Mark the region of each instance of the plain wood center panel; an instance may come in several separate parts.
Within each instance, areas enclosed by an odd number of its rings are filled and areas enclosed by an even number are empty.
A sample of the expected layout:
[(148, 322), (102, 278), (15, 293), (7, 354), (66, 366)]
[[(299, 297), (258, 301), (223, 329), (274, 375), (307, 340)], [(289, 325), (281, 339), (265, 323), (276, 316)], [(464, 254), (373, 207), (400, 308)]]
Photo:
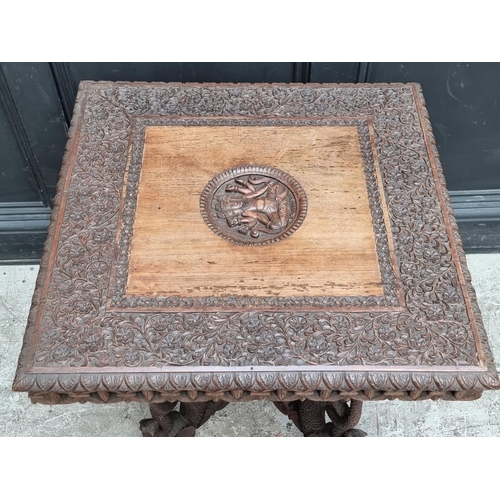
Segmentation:
[[(234, 295), (271, 296), (354, 296), (383, 295), (380, 273), (357, 128), (349, 126), (240, 126), (151, 126), (146, 129), (144, 152), (130, 255), (127, 295), (200, 297)], [(211, 231), (203, 221), (199, 208), (200, 195), (207, 183), (221, 171), (242, 164), (268, 165), (289, 173), (300, 183), (307, 195), (308, 211), (302, 226), (291, 236), (275, 244), (264, 246), (239, 246), (223, 239)]]

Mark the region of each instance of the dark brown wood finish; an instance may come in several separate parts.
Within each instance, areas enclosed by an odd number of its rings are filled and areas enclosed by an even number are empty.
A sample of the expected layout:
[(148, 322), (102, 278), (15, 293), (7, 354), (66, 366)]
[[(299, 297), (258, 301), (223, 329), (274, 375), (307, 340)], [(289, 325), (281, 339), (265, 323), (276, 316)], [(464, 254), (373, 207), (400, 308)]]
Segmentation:
[[(466, 400), (478, 398), (484, 390), (500, 386), (459, 238), (421, 90), (418, 84), (365, 85), (242, 85), (81, 82), (53, 212), (13, 390), (28, 392), (34, 402), (51, 403), (137, 401), (157, 404), (167, 402), (245, 401), (262, 398), (287, 404), (300, 400), (323, 402), (395, 399), (412, 400), (433, 399)], [(383, 292), (379, 295), (246, 297), (136, 296), (125, 294), (146, 128), (150, 126), (240, 126), (357, 126)], [(244, 251), (283, 245), (299, 234), (303, 227), (286, 239), (263, 247), (239, 246)], [(207, 229), (208, 237), (221, 238)]]

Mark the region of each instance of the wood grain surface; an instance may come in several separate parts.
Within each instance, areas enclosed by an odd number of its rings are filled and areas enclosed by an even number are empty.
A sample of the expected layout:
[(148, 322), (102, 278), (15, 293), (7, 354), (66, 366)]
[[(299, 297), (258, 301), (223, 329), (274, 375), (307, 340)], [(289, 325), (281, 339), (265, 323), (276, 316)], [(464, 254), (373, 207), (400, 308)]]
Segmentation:
[[(126, 294), (137, 296), (185, 296), (194, 297), (236, 295), (269, 296), (356, 296), (383, 295), (381, 280), (357, 128), (349, 126), (297, 126), (289, 127), (257, 126), (151, 126), (146, 129), (144, 152), (130, 255), (130, 264)], [(291, 237), (269, 246), (259, 247), (244, 247), (235, 245), (214, 234), (205, 224), (200, 214), (199, 199), (204, 186), (219, 172), (241, 164), (255, 164), (276, 167), (292, 175), (304, 187), (308, 200), (308, 212), (303, 224)]]

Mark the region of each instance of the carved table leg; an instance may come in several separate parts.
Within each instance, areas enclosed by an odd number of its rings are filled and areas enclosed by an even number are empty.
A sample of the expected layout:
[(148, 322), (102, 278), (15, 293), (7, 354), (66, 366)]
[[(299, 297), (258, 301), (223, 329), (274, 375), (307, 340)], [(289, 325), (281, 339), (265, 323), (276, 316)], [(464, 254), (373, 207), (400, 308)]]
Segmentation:
[[(362, 401), (351, 400), (350, 407), (347, 402), (340, 401), (330, 402), (319, 402), (306, 400), (304, 401), (282, 402), (274, 402), (275, 406), (283, 413), (288, 416), (298, 429), (307, 437), (359, 437), (366, 436), (365, 432), (359, 429), (354, 428), (359, 422), (361, 416), (362, 406)], [(330, 417), (331, 422), (326, 423), (325, 412)]]
[[(283, 413), (290, 418), (297, 428), (307, 437), (354, 437), (367, 436), (364, 431), (354, 428), (358, 423), (361, 417), (362, 401), (351, 400), (350, 405), (346, 402), (341, 401), (329, 402), (306, 401), (280, 402), (274, 402), (275, 406)], [(222, 401), (218, 402), (209, 401), (198, 403), (181, 403), (178, 411), (173, 410), (177, 407), (177, 402), (170, 403), (150, 404), (152, 418), (140, 420), (140, 429), (144, 437), (195, 437), (196, 429), (203, 425), (215, 412), (224, 408), (228, 403)], [(325, 412), (332, 421), (327, 423)]]
[(209, 401), (198, 403), (181, 403), (178, 411), (173, 411), (178, 402), (168, 403), (150, 404), (152, 419), (144, 419), (140, 421), (140, 429), (144, 437), (194, 437), (197, 429), (207, 421), (215, 412), (220, 410), (227, 406), (227, 402), (218, 402)]

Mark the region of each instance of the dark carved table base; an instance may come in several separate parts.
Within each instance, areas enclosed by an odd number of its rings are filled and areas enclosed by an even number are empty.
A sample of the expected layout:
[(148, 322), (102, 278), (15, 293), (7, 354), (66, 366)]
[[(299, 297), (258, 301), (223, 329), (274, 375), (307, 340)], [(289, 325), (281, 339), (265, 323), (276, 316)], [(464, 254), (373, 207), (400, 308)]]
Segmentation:
[(197, 429), (207, 421), (215, 412), (224, 408), (229, 403), (221, 401), (220, 402), (208, 401), (197, 403), (181, 403), (178, 411), (173, 411), (178, 402), (168, 402), (156, 404), (150, 404), (152, 419), (145, 419), (140, 421), (140, 429), (144, 437), (194, 437)]
[[(341, 401), (327, 402), (307, 401), (279, 402), (274, 402), (275, 406), (290, 419), (305, 437), (356, 437), (367, 436), (364, 431), (354, 428), (360, 420), (363, 402), (352, 400), (350, 404)], [(203, 425), (215, 412), (224, 408), (229, 403), (221, 401), (217, 402), (209, 401), (197, 403), (181, 403), (178, 411), (174, 410), (178, 402), (168, 402), (150, 405), (151, 419), (140, 420), (140, 429), (144, 437), (195, 437), (196, 429)], [(326, 423), (326, 413), (332, 422)]]
[[(287, 403), (281, 402), (274, 402), (275, 406), (292, 421), (299, 430), (303, 433), (305, 437), (362, 437), (367, 436), (365, 432), (359, 429), (353, 428), (358, 424), (361, 417), (362, 407), (362, 401), (351, 400), (350, 406), (345, 402), (340, 401), (328, 402), (319, 402), (306, 400), (304, 401), (295, 401)], [(325, 412), (331, 420), (331, 422), (326, 423), (326, 417)]]

